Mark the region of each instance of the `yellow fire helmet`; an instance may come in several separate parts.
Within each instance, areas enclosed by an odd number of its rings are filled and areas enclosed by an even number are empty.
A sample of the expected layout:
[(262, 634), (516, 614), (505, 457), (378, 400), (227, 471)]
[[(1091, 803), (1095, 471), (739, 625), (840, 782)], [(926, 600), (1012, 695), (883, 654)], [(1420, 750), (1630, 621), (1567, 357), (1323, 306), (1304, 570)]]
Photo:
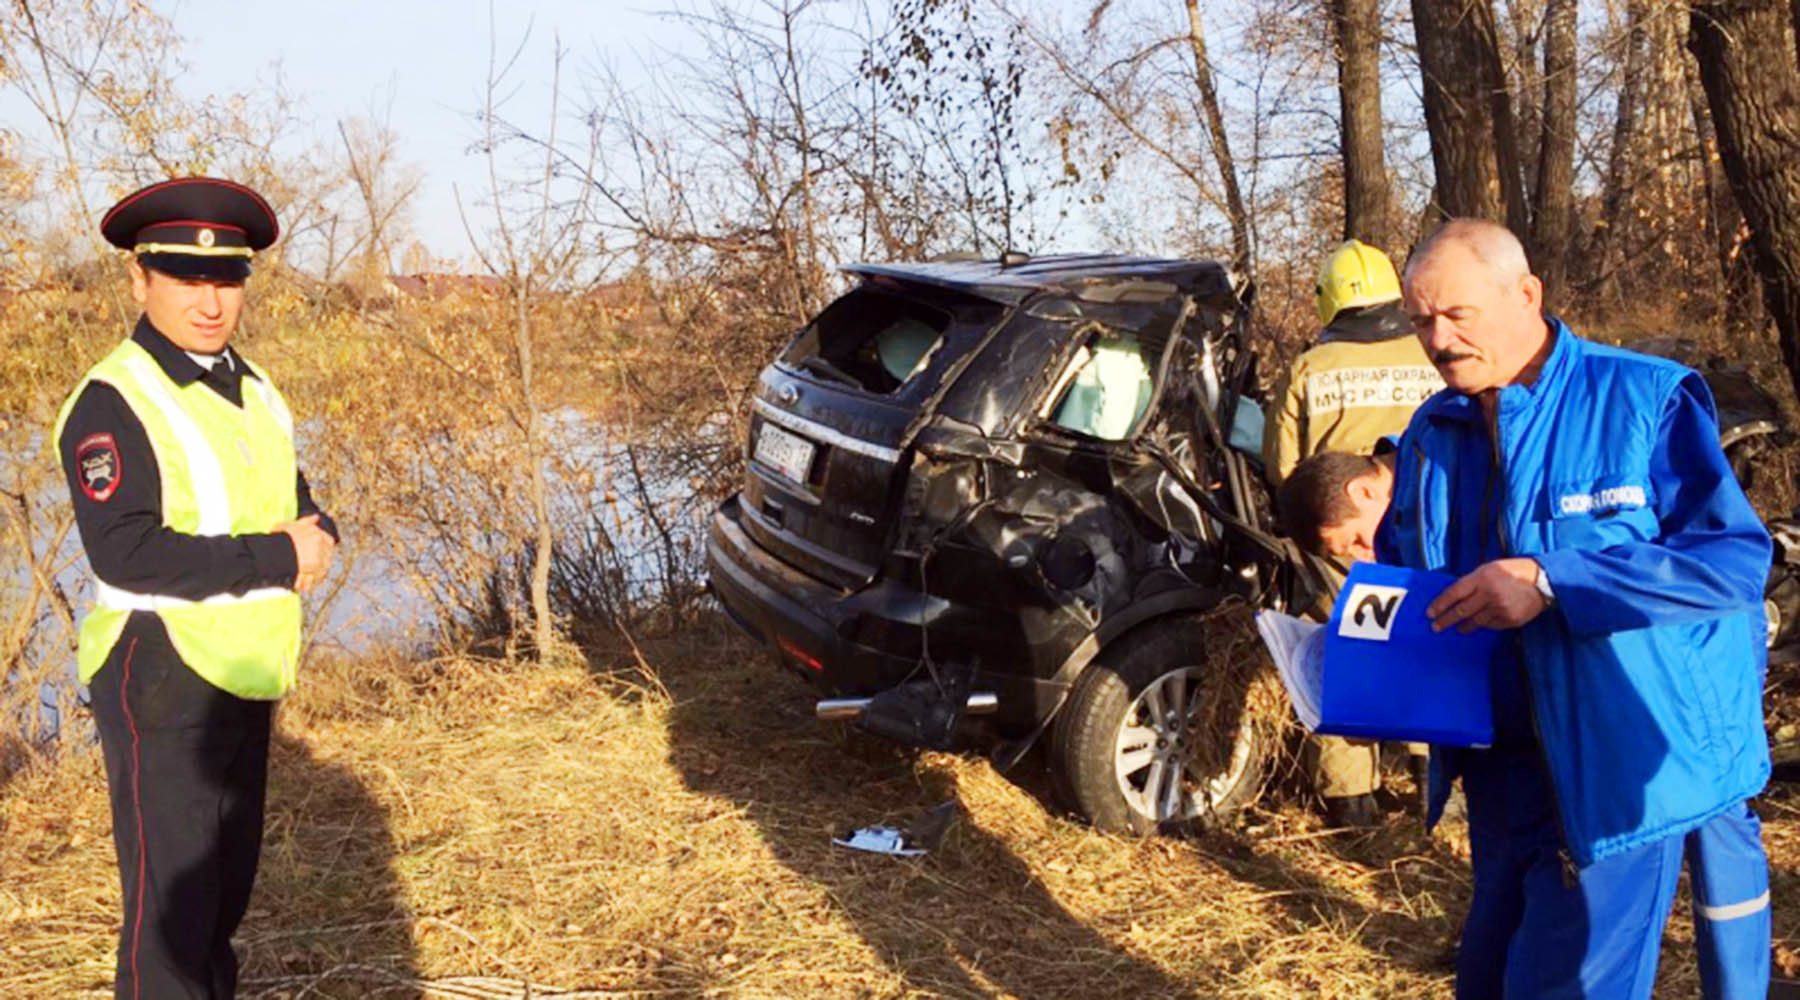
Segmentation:
[(1375, 305), (1396, 300), (1401, 297), (1401, 287), (1394, 265), (1384, 252), (1351, 238), (1343, 243), (1326, 258), (1320, 271), (1316, 287), (1316, 306), (1320, 323), (1327, 326), (1343, 309)]

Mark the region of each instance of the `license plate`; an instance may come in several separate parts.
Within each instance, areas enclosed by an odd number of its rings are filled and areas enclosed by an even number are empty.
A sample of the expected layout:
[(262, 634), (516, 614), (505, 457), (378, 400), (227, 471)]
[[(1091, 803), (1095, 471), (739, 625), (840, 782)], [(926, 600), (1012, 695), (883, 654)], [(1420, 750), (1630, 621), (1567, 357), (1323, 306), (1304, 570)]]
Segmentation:
[(765, 422), (760, 429), (754, 452), (755, 460), (774, 469), (787, 479), (799, 484), (805, 484), (816, 449), (813, 443), (774, 424)]

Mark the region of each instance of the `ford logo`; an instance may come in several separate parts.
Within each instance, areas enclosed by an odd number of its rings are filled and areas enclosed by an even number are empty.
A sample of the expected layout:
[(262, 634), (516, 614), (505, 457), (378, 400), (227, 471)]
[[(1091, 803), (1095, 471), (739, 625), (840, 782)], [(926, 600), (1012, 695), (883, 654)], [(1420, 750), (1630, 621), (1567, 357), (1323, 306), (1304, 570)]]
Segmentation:
[(780, 387), (777, 392), (777, 397), (780, 403), (786, 406), (791, 406), (797, 403), (799, 399), (799, 390), (793, 384), (785, 384)]

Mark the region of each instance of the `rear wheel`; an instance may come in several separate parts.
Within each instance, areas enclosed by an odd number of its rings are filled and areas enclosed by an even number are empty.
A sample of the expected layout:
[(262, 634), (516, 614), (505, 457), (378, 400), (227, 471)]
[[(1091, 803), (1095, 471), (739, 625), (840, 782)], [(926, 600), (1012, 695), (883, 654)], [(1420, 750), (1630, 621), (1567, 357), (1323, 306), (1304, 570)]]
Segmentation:
[(1232, 815), (1255, 799), (1275, 742), (1246, 704), (1255, 662), (1235, 662), (1218, 647), (1229, 646), (1240, 656), (1255, 654), (1230, 640), (1230, 621), (1179, 619), (1146, 626), (1107, 649), (1080, 677), (1058, 721), (1051, 751), (1058, 784), (1073, 806), (1103, 831), (1188, 832)]
[(1757, 459), (1762, 449), (1760, 438), (1751, 438), (1737, 443), (1726, 450), (1728, 462), (1735, 477), (1743, 490), (1748, 491), (1755, 485), (1757, 464)]
[(1767, 642), (1771, 649), (1794, 641), (1800, 633), (1800, 574), (1792, 567), (1778, 562), (1772, 571), (1765, 589), (1764, 608), (1768, 623)]

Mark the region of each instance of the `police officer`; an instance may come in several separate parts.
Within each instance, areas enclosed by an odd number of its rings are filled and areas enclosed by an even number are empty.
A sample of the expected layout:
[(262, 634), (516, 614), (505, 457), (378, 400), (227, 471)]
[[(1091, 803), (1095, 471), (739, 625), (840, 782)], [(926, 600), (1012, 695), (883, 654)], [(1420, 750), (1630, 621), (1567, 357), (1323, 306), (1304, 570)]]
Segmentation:
[(149, 186), (123, 199), (107, 212), (100, 226), (110, 244), (132, 252), (129, 284), (143, 312), (130, 336), (87, 372), (63, 405), (55, 432), (82, 542), (95, 577), (95, 602), (79, 630), (79, 677), (88, 687), (105, 760), (124, 907), (114, 995), (122, 1000), (227, 1000), (235, 995), (237, 962), (229, 941), (248, 904), (259, 856), (272, 706), (293, 684), (301, 640), (301, 594), (320, 581), (331, 562), (337, 534), (297, 470), (290, 412), (266, 372), (228, 346), (239, 322), (253, 254), (276, 240), (279, 223), (265, 200), (246, 187), (214, 178), (183, 178)]
[[(1400, 306), (1401, 285), (1391, 260), (1378, 249), (1351, 238), (1324, 260), (1316, 286), (1317, 313), (1323, 328), (1317, 345), (1301, 354), (1276, 388), (1265, 425), (1263, 448), (1265, 470), (1272, 484), (1279, 487), (1299, 462), (1325, 450), (1369, 456), (1382, 438), (1402, 432), (1416, 407), (1444, 384), (1423, 352)], [(1373, 795), (1379, 781), (1379, 746), (1372, 742), (1316, 735), (1315, 787), (1324, 800), (1327, 821), (1333, 826), (1377, 826), (1382, 817)], [(1413, 747), (1413, 771), (1423, 787), (1425, 747)]]

